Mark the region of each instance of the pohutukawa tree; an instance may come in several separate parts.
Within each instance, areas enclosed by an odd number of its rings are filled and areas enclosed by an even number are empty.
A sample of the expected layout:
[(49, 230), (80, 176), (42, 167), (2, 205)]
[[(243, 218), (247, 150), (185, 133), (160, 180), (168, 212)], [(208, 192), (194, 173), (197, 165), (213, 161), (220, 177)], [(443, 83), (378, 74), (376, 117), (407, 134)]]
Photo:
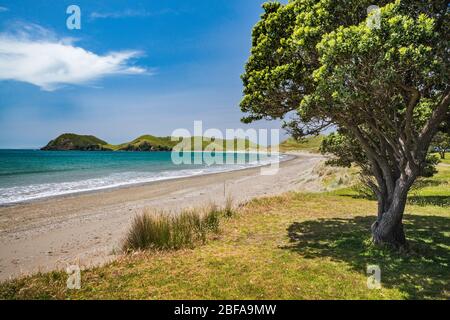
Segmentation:
[(446, 154), (447, 152), (450, 148), (450, 134), (443, 131), (439, 131), (435, 136), (432, 142), (432, 150), (437, 151), (439, 154), (441, 159), (445, 159)]
[(449, 13), (446, 1), (381, 1), (377, 3), (381, 8), (380, 25), (367, 23), (367, 9), (373, 1), (357, 0), (340, 1), (328, 0), (294, 0), (285, 5), (271, 2), (262, 5), (265, 12), (253, 30), (252, 50), (243, 75), (244, 91), (241, 110), (247, 114), (242, 120), (247, 123), (259, 119), (285, 119), (287, 127), (295, 137), (314, 134), (332, 126), (338, 131), (324, 142), (323, 149), (336, 155), (336, 163), (348, 165), (352, 163), (359, 165), (366, 184), (372, 189), (378, 200), (378, 216), (372, 227), (373, 240), (377, 243), (388, 243), (398, 247), (406, 244), (402, 221), (408, 193), (413, 183), (426, 170), (428, 148), (439, 127), (448, 119), (450, 98), (449, 89)]

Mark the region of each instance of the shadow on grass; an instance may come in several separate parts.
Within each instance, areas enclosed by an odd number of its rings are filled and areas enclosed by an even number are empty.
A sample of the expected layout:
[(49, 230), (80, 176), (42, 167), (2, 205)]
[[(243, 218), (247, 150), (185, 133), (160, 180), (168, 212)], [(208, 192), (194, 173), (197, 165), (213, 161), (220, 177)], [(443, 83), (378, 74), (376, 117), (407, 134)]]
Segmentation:
[(446, 185), (447, 183), (446, 181), (433, 179), (429, 178), (423, 179), (425, 178), (419, 178), (419, 180), (416, 180), (415, 185), (417, 189), (428, 187), (439, 187), (443, 185)]
[[(421, 195), (412, 193), (412, 194), (408, 196), (407, 203), (411, 205), (426, 206), (431, 205), (435, 206), (448, 207), (450, 208), (450, 197), (445, 195), (440, 196), (432, 195)], [(338, 196), (346, 197), (350, 197), (354, 199), (362, 199), (367, 200), (376, 201), (376, 198), (372, 196), (364, 194), (358, 194), (342, 193)]]
[(371, 244), (369, 232), (373, 217), (357, 217), (349, 219), (320, 219), (294, 223), (287, 229), (291, 244), (284, 248), (294, 251), (306, 258), (312, 259), (326, 257), (336, 261), (345, 262), (357, 271), (366, 274), (367, 265), (379, 265), (381, 269), (382, 285), (387, 288), (397, 288), (407, 294), (409, 299), (428, 299), (433, 298), (444, 299), (449, 298), (450, 286), (450, 218), (435, 216), (405, 216), (405, 228), (411, 251), (405, 255), (390, 250), (376, 247)]
[(431, 205), (445, 207), (449, 207), (449, 211), (450, 209), (450, 197), (448, 196), (431, 196), (413, 195), (408, 197), (408, 204), (423, 206)]

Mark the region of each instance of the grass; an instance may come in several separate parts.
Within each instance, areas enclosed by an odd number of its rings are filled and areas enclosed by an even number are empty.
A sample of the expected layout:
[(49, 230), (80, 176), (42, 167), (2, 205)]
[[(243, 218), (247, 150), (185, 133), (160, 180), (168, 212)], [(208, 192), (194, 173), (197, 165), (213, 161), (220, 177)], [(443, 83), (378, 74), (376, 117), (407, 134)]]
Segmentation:
[(329, 166), (324, 163), (321, 163), (314, 168), (313, 173), (318, 176), (318, 180), (322, 186), (322, 191), (332, 191), (337, 189), (341, 189), (344, 187), (351, 188), (359, 184), (360, 179), (359, 176), (359, 170), (357, 167), (345, 168), (339, 167)]
[(194, 247), (198, 242), (205, 243), (207, 235), (209, 232), (218, 233), (219, 229), (219, 220), (221, 216), (231, 214), (226, 210), (219, 210), (216, 206), (212, 206), (205, 211), (193, 210), (186, 210), (178, 214), (173, 214), (165, 212), (156, 212), (147, 211), (140, 215), (136, 216), (126, 237), (123, 246), (124, 251), (155, 249), (163, 250), (172, 249), (180, 249), (186, 247)]
[(302, 140), (298, 141), (292, 138), (289, 138), (280, 144), (279, 147), (280, 152), (299, 151), (304, 151), (314, 153), (319, 153), (321, 144), (324, 138), (325, 137), (322, 135), (307, 137)]
[[(409, 202), (405, 212), (405, 228), (411, 251), (402, 254), (372, 246), (368, 229), (375, 218), (376, 202), (355, 196), (351, 189), (341, 189), (333, 192), (315, 193), (289, 193), (276, 197), (256, 199), (243, 206), (229, 219), (222, 219), (219, 233), (209, 233), (204, 245), (165, 252), (153, 250), (125, 256), (108, 265), (82, 271), (82, 290), (66, 290), (67, 275), (63, 272), (44, 273), (0, 284), (0, 297), (4, 299), (245, 299), (450, 299), (450, 211), (448, 206), (439, 202), (429, 201), (422, 203)], [(448, 166), (438, 165), (439, 172), (429, 184), (416, 191), (418, 196), (433, 197), (435, 193), (449, 198)], [(367, 289), (366, 267), (373, 264), (380, 265), (382, 286), (380, 290)]]
[(450, 161), (450, 155), (446, 155), (446, 159), (442, 160), (440, 165), (438, 166), (439, 170), (439, 174), (435, 175), (434, 177), (421, 179), (418, 184), (418, 187), (413, 189), (410, 194), (408, 201), (412, 204), (416, 204), (422, 206), (426, 206), (430, 205), (439, 206), (450, 208)]
[(141, 214), (135, 217), (124, 240), (122, 248), (123, 252), (130, 252), (138, 250), (174, 250), (189, 247), (193, 248), (199, 243), (205, 244), (208, 234), (219, 234), (219, 223), (222, 218), (230, 218), (234, 216), (233, 200), (231, 196), (227, 196), (223, 209), (215, 205), (211, 205), (203, 209), (193, 209), (185, 210), (180, 213), (176, 214), (169, 212), (157, 212), (146, 210)]

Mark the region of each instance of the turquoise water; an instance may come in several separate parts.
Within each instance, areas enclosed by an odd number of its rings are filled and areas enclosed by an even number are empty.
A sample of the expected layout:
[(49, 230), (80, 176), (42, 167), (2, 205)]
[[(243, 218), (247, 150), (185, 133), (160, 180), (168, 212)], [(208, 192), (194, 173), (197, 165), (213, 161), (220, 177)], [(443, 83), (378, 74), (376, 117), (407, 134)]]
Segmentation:
[[(215, 153), (216, 163), (208, 165), (203, 161), (197, 164), (175, 164), (172, 160), (172, 154), (168, 152), (97, 152), (63, 151), (17, 150), (0, 150), (0, 205), (59, 195), (142, 183), (217, 172), (236, 170), (261, 165), (280, 160), (284, 155), (274, 156), (237, 153), (233, 154)], [(194, 158), (201, 159), (203, 153), (190, 153), (184, 155), (193, 163)], [(223, 160), (228, 156), (228, 161)]]

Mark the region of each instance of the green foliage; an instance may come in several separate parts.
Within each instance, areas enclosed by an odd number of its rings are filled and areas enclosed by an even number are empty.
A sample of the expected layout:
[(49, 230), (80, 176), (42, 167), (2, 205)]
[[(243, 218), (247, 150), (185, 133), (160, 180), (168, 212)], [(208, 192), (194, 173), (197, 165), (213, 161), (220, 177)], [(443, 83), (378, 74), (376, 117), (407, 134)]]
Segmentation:
[(107, 144), (108, 143), (94, 136), (90, 135), (79, 135), (70, 133), (66, 133), (59, 136), (55, 139), (50, 141), (42, 150), (54, 150), (58, 149), (69, 150), (73, 149), (88, 150), (100, 150), (104, 149)]
[[(435, 26), (436, 22), (433, 18), (423, 13), (414, 16), (406, 15), (399, 0), (382, 8), (381, 29), (369, 29), (365, 22), (350, 27), (340, 27), (324, 36), (317, 46), (321, 66), (313, 72), (316, 84), (315, 90), (302, 101), (302, 109), (312, 112), (318, 108), (332, 117), (338, 117), (338, 114), (351, 115), (356, 124), (366, 124), (368, 115), (375, 121), (390, 109), (400, 117), (406, 112), (406, 105), (399, 86), (408, 81), (408, 86), (417, 87), (421, 85), (435, 88), (434, 92), (429, 92), (414, 110), (414, 127), (422, 127), (432, 110), (436, 105), (448, 78), (448, 74), (445, 67), (448, 63), (440, 47), (444, 46), (441, 31)], [(385, 96), (381, 97), (382, 92)]]
[(436, 167), (440, 162), (439, 158), (432, 154), (428, 154), (426, 158), (425, 162), (419, 173), (419, 177), (432, 177), (435, 173), (436, 175), (437, 171)]
[[(335, 1), (296, 0), (284, 5), (276, 3), (266, 3), (263, 7), (265, 12), (253, 30), (251, 55), (245, 67), (245, 72), (242, 76), (244, 87), (244, 97), (241, 103), (241, 110), (247, 114), (243, 121), (247, 122), (264, 118), (281, 118), (290, 111), (295, 111), (300, 120), (291, 123), (298, 130), (299, 124), (310, 124), (302, 132), (306, 134), (321, 129), (331, 122), (343, 128), (351, 118), (357, 124), (365, 124), (370, 116), (381, 118), (380, 114), (390, 109), (400, 115), (405, 112), (404, 98), (399, 90), (392, 92), (405, 79), (412, 85), (428, 86), (428, 92), (414, 112), (415, 125), (423, 124), (448, 82), (448, 61), (445, 57), (447, 42), (443, 33), (448, 23), (445, 1), (434, 1), (429, 5), (415, 1), (395, 1), (382, 8), (381, 29), (369, 29), (366, 24), (366, 9), (372, 1), (349, 1), (336, 3)], [(382, 102), (380, 94), (385, 95), (388, 100)], [(383, 1), (377, 3), (380, 7), (388, 2)]]
[(320, 149), (321, 153), (326, 154), (330, 153), (337, 157), (326, 161), (328, 164), (336, 166), (350, 167), (352, 163), (357, 163), (362, 164), (368, 161), (363, 151), (358, 143), (347, 135), (337, 132), (333, 132), (324, 139), (321, 145)]
[(83, 145), (96, 144), (103, 145), (107, 144), (106, 142), (94, 136), (90, 135), (86, 135), (68, 134), (62, 134), (55, 140), (55, 144), (63, 140), (70, 140), (79, 145)]
[(271, 119), (289, 117), (285, 127), (296, 137), (319, 133), (325, 128), (333, 126), (339, 131), (323, 141), (322, 152), (332, 153), (337, 157), (328, 163), (349, 167), (353, 163), (359, 165), (368, 185), (383, 198), (388, 198), (400, 177), (406, 182), (402, 184), (407, 190), (418, 176), (430, 174), (432, 162), (427, 156), (428, 146), (441, 123), (448, 120), (449, 90), (449, 43), (448, 39), (450, 23), (447, 1), (391, 0), (376, 3), (380, 8), (380, 27), (369, 27), (366, 10), (373, 2), (365, 1), (294, 0), (285, 5), (269, 3), (263, 6), (265, 12), (253, 30), (251, 55), (247, 62), (242, 78), (244, 86), (244, 96), (240, 105), (245, 115), (244, 122), (267, 118)]
[[(292, 111), (304, 112), (298, 109), (305, 96), (314, 91), (316, 85), (313, 73), (320, 65), (316, 46), (321, 41), (323, 36), (341, 26), (348, 26), (361, 22), (366, 14), (366, 8), (372, 3), (368, 1), (354, 0), (339, 3), (329, 0), (300, 0), (292, 1), (285, 5), (270, 2), (263, 5), (265, 12), (253, 30), (251, 55), (245, 67), (245, 72), (242, 76), (244, 87), (244, 97), (241, 103), (241, 110), (248, 114), (243, 120), (247, 122), (267, 117), (274, 118), (282, 118), (287, 112)], [(302, 115), (308, 118), (307, 114)], [(308, 120), (313, 120), (310, 116)]]
[(130, 142), (119, 145), (114, 147), (114, 150), (127, 151), (170, 151), (176, 145), (176, 141), (171, 141), (171, 137), (158, 137), (150, 135), (144, 135), (137, 138)]

